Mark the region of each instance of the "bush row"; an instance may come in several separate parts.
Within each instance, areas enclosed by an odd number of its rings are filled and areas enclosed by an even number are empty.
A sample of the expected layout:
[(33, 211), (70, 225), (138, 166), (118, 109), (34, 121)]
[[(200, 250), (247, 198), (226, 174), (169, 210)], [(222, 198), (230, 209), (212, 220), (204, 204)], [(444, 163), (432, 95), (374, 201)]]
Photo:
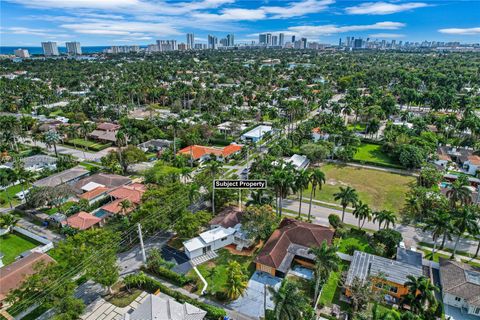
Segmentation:
[(155, 268), (143, 268), (145, 272), (146, 271), (166, 280), (168, 280), (174, 284), (181, 287), (190, 283), (194, 280), (182, 274), (177, 273), (167, 268), (160, 266), (159, 266)]

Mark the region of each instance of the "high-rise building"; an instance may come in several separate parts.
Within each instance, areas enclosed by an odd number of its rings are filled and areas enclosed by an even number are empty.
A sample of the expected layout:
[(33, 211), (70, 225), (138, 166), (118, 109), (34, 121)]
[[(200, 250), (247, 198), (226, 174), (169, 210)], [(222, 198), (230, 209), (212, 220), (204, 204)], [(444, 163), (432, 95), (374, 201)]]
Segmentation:
[(81, 46), (79, 42), (66, 42), (65, 44), (66, 46), (68, 56), (69, 55), (81, 55), (82, 53), (82, 51)]
[(359, 49), (363, 48), (363, 40), (360, 38), (356, 39), (355, 39), (353, 43), (353, 48), (355, 49)]
[(179, 51), (183, 51), (187, 50), (187, 45), (185, 43), (182, 43), (178, 44), (178, 49)]
[(29, 58), (30, 56), (29, 51), (27, 49), (23, 49), (19, 48), (19, 49), (14, 50), (14, 54), (16, 57), (23, 58)]
[(206, 49), (206, 45), (201, 43), (196, 43), (195, 42), (194, 47), (196, 50), (201, 50)]
[(307, 49), (307, 38), (301, 38), (301, 49)]
[(188, 51), (189, 50), (190, 50), (194, 49), (194, 34), (192, 33), (187, 33), (186, 37), (187, 41), (186, 46)]
[(157, 45), (159, 49), (159, 51), (172, 51), (177, 50), (177, 41), (175, 40), (157, 40)]
[(219, 42), (222, 47), (228, 47), (228, 39), (226, 38), (221, 38)]
[(284, 37), (284, 33), (280, 33), (279, 36), (279, 46), (282, 46), (283, 47), (285, 43)]
[(272, 45), (272, 35), (269, 33), (267, 33), (266, 36), (266, 43), (268, 46)]
[(295, 35), (294, 34), (291, 38), (291, 42), (294, 43), (295, 43), (296, 39)]
[(44, 55), (45, 56), (58, 56), (59, 54), (58, 48), (56, 42), (52, 42), (48, 41), (50, 42), (41, 42)]
[(147, 48), (147, 52), (158, 52), (159, 50), (159, 48), (157, 44), (149, 44)]
[(234, 34), (228, 34), (227, 37), (227, 46), (229, 47), (233, 47), (234, 45)]
[(218, 39), (217, 37), (212, 35), (208, 35), (208, 49), (217, 49), (218, 45)]
[(278, 46), (278, 36), (272, 36), (272, 46)]
[(339, 44), (338, 44), (340, 48), (342, 45), (342, 38), (339, 38)]
[(267, 34), (259, 34), (259, 43), (262, 44), (267, 44)]

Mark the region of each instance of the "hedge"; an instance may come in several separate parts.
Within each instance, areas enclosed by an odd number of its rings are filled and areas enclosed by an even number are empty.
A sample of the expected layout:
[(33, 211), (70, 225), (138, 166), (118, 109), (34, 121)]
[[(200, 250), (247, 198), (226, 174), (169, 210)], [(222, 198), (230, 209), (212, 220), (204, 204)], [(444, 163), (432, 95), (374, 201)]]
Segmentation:
[(124, 280), (132, 284), (135, 283), (135, 280), (139, 280), (136, 284), (139, 289), (142, 289), (152, 293), (158, 290), (172, 297), (181, 303), (188, 303), (202, 309), (207, 312), (207, 319), (212, 320), (216, 320), (223, 319), (226, 315), (226, 311), (221, 308), (213, 306), (190, 297), (183, 294), (164, 285), (158, 281), (147, 276), (140, 274), (136, 274), (134, 275), (130, 275)]
[(190, 278), (182, 274), (177, 273), (167, 268), (160, 266), (156, 268), (142, 268), (146, 271), (152, 273), (157, 276), (166, 280), (168, 280), (173, 283), (179, 286), (183, 286), (188, 284), (194, 281)]

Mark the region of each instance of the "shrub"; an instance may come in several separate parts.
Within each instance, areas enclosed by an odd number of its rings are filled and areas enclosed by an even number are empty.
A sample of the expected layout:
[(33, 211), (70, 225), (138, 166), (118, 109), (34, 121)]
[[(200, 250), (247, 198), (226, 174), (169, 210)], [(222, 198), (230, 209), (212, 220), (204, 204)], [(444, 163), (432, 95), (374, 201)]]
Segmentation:
[(164, 285), (158, 281), (147, 276), (144, 273), (134, 274), (126, 276), (124, 281), (127, 287), (136, 287), (140, 289), (145, 290), (152, 293), (158, 290), (170, 296), (182, 304), (186, 302), (204, 310), (207, 312), (207, 319), (212, 320), (217, 320), (222, 319), (226, 314), (225, 310), (208, 304), (189, 297)]
[(328, 217), (329, 222), (332, 227), (336, 229), (343, 226), (343, 224), (339, 216), (335, 214), (330, 214)]
[(385, 256), (388, 257), (392, 257), (394, 256), (396, 252), (396, 248), (401, 241), (402, 241), (402, 237), (401, 233), (395, 230), (389, 229), (383, 229), (376, 231), (373, 236), (373, 240), (378, 243), (385, 245)]
[(150, 272), (159, 277), (169, 281), (179, 286), (183, 286), (193, 281), (192, 280), (192, 279), (182, 274), (177, 273), (165, 267), (160, 266), (156, 266), (158, 267), (145, 269), (149, 272)]

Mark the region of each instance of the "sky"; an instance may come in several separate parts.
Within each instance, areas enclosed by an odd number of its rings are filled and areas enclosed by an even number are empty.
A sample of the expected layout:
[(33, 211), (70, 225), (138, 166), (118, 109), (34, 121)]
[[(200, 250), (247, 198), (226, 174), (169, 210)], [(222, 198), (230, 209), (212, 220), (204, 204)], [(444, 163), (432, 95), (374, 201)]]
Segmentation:
[(41, 41), (56, 41), (61, 46), (67, 41), (78, 41), (84, 46), (150, 44), (159, 39), (175, 39), (179, 42), (186, 42), (186, 32), (195, 33), (195, 42), (205, 42), (209, 33), (221, 38), (228, 33), (234, 33), (236, 43), (258, 41), (258, 33), (285, 33), (286, 39), (293, 35), (324, 43), (338, 43), (339, 38), (350, 36), (375, 39), (414, 41), (459, 41), (465, 43), (480, 43), (480, 0), (451, 1), (447, 0), (403, 1), (291, 0), (278, 1), (268, 0), (196, 0), (192, 1), (146, 0), (0, 0), (0, 46), (40, 46)]

